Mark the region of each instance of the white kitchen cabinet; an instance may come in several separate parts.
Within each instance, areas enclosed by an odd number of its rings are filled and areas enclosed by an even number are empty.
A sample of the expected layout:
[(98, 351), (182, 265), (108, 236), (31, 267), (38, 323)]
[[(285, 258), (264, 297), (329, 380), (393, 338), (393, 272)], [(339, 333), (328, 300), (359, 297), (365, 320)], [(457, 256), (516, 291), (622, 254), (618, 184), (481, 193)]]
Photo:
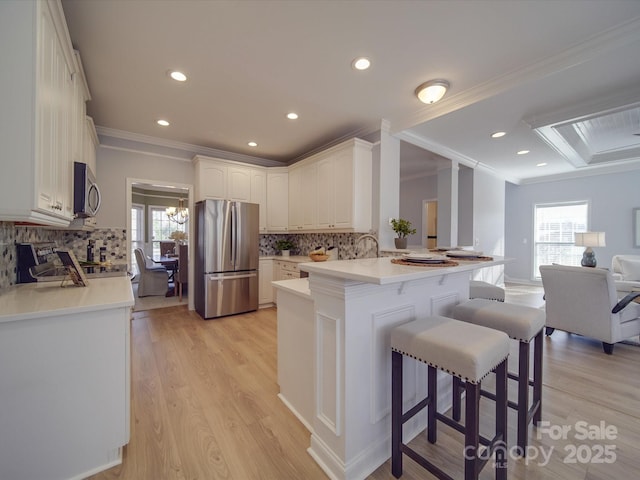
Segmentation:
[(274, 279), (273, 274), (273, 259), (259, 259), (259, 305), (271, 304), (274, 300), (274, 290), (271, 283)]
[(30, 222), (47, 225), (68, 226), (72, 216), (71, 192), (72, 168), (70, 159), (71, 147), (71, 126), (74, 115), (72, 74), (77, 70), (60, 2), (3, 2), (0, 18), (0, 56), (3, 60), (3, 67), (0, 73), (0, 90), (2, 98), (0, 113), (0, 142), (4, 156), (11, 165), (11, 170), (0, 177), (0, 220)]
[(266, 169), (260, 168), (261, 169), (253, 168), (251, 171), (251, 193), (250, 202), (255, 203), (259, 205), (259, 227), (260, 233), (265, 233), (267, 230), (267, 178)]
[(289, 220), (289, 174), (286, 168), (282, 167), (272, 167), (267, 170), (267, 230), (271, 232), (280, 232), (288, 230)]
[(207, 199), (226, 199), (254, 203), (260, 205), (260, 233), (267, 232), (267, 171), (265, 167), (251, 166), (252, 165), (200, 156), (194, 156), (196, 179), (195, 200), (199, 201)]
[(74, 55), (60, 2), (53, 0), (28, 2), (3, 2), (0, 17), (0, 56), (3, 60), (3, 67), (0, 73), (0, 87), (2, 106), (0, 110), (0, 140), (4, 158), (10, 159), (12, 170), (0, 178), (0, 221), (20, 221), (53, 226), (68, 226), (73, 216), (72, 188), (73, 162), (80, 154), (81, 149), (78, 137), (84, 117), (84, 94), (75, 80), (81, 69)]
[(196, 201), (208, 199), (227, 199), (227, 165), (224, 163), (198, 156), (194, 158), (196, 166), (196, 184), (195, 191)]
[(371, 144), (358, 139), (352, 139), (306, 159), (290, 168), (289, 185), (289, 231), (317, 231), (321, 230), (352, 231), (367, 231), (371, 229), (372, 177), (372, 167)]
[(296, 168), (291, 168), (289, 172), (288, 199), (289, 206), (288, 213), (288, 231), (301, 231), (303, 227), (303, 209), (301, 199), (303, 194), (302, 183), (302, 170), (301, 166)]
[(303, 166), (302, 170), (301, 187), (302, 185), (301, 194), (297, 201), (301, 204), (302, 218), (302, 230), (313, 230), (318, 228), (317, 215), (317, 194), (318, 190), (317, 173), (317, 165), (313, 163), (308, 165)]
[(289, 231), (305, 231), (317, 229), (316, 200), (317, 194), (316, 164), (312, 163), (290, 168), (289, 177)]
[(130, 441), (130, 318), (134, 300), (130, 279), (126, 277), (109, 278), (91, 279), (87, 287), (60, 288), (59, 282), (40, 282), (9, 287), (0, 300), (0, 402), (2, 406), (2, 447), (0, 451), (0, 479), (55, 479), (85, 478), (122, 462), (122, 447)]
[(83, 150), (83, 160), (91, 169), (93, 173), (97, 176), (96, 161), (96, 149), (99, 143), (99, 141), (94, 123), (92, 118), (86, 115), (84, 125)]
[(227, 169), (227, 199), (245, 202), (250, 202), (251, 198), (251, 169), (247, 167), (237, 166), (229, 166)]

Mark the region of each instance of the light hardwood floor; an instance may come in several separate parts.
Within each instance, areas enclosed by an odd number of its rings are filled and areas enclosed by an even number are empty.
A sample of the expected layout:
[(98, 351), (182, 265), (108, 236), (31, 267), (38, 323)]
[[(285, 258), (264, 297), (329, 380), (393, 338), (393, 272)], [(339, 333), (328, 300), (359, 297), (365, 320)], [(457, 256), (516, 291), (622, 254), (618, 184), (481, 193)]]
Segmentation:
[[(132, 410), (131, 441), (125, 449), (123, 464), (96, 475), (93, 479), (161, 480), (168, 479), (322, 479), (327, 478), (306, 452), (310, 434), (277, 398), (276, 367), (276, 310), (271, 308), (248, 314), (207, 321), (182, 306), (134, 313), (132, 324)], [(537, 458), (509, 460), (509, 479), (637, 479), (640, 469), (640, 346), (616, 344), (613, 356), (604, 355), (599, 342), (557, 331), (545, 340), (543, 418), (555, 429), (564, 424), (572, 428), (564, 439), (531, 430), (530, 437)], [(462, 478), (461, 435), (441, 425), (437, 445), (430, 445), (421, 434), (411, 444), (441, 462), (454, 478)], [(576, 439), (578, 422), (618, 429), (615, 438)], [(405, 456), (403, 480), (433, 478)], [(493, 406), (483, 400), (483, 432), (490, 433)], [(376, 480), (393, 479), (388, 461), (369, 477)], [(509, 445), (515, 440), (515, 412), (509, 412)], [(616, 455), (614, 463), (598, 463), (612, 452)], [(495, 478), (488, 466), (482, 473), (481, 479)], [(544, 466), (541, 455), (550, 453), (550, 460)], [(517, 361), (517, 348), (513, 348), (510, 360)], [(530, 300), (538, 301), (538, 295), (531, 295)]]

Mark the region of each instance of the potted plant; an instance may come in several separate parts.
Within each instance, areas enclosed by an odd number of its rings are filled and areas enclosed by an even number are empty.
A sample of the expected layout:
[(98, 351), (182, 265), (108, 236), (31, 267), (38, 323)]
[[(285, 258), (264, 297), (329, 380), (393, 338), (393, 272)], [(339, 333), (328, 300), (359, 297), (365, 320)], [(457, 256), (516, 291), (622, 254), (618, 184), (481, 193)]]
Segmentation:
[(287, 239), (281, 239), (276, 242), (276, 249), (280, 251), (281, 251), (282, 256), (286, 256), (285, 257), (290, 255), (290, 250), (295, 247), (294, 243), (291, 241)]
[(412, 226), (411, 222), (405, 219), (400, 218), (396, 219), (392, 219), (391, 223), (393, 231), (398, 235), (394, 240), (396, 248), (401, 249), (407, 249), (407, 236), (410, 235), (415, 234), (417, 230), (415, 228), (411, 228)]

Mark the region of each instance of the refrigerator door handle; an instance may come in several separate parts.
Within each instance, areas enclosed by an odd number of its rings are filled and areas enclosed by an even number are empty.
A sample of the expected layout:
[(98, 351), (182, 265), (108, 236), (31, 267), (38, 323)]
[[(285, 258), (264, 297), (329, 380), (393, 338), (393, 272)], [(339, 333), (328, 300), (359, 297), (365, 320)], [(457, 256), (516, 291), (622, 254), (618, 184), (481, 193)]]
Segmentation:
[(231, 275), (227, 274), (215, 275), (217, 274), (209, 275), (208, 278), (211, 281), (219, 280), (217, 281), (224, 280), (234, 280), (238, 279), (255, 277), (258, 275), (255, 273), (247, 273), (249, 274)]
[(237, 254), (236, 250), (237, 244), (237, 230), (236, 207), (235, 202), (230, 202), (231, 228), (231, 240), (230, 247), (231, 263), (234, 269), (236, 268), (236, 262)]

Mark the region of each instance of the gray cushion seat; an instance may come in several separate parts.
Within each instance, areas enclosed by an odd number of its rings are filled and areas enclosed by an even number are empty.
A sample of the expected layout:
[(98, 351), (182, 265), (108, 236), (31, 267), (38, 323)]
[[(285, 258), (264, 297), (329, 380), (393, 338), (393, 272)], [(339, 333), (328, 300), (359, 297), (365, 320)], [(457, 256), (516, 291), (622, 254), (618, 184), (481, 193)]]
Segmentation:
[(507, 334), (488, 328), (463, 322), (442, 316), (433, 316), (409, 322), (393, 329), (391, 335), (391, 346), (393, 350), (416, 359), (422, 362), (473, 383), (478, 383), (509, 355), (509, 344)]
[(471, 280), (469, 286), (469, 298), (471, 299), (480, 298), (502, 302), (505, 300), (505, 290), (501, 287), (483, 281)]
[(452, 312), (452, 318), (491, 328), (505, 332), (510, 338), (520, 341), (529, 342), (540, 332), (545, 325), (545, 314), (543, 310), (509, 303), (497, 303), (493, 301), (481, 298), (476, 298), (455, 306)]

